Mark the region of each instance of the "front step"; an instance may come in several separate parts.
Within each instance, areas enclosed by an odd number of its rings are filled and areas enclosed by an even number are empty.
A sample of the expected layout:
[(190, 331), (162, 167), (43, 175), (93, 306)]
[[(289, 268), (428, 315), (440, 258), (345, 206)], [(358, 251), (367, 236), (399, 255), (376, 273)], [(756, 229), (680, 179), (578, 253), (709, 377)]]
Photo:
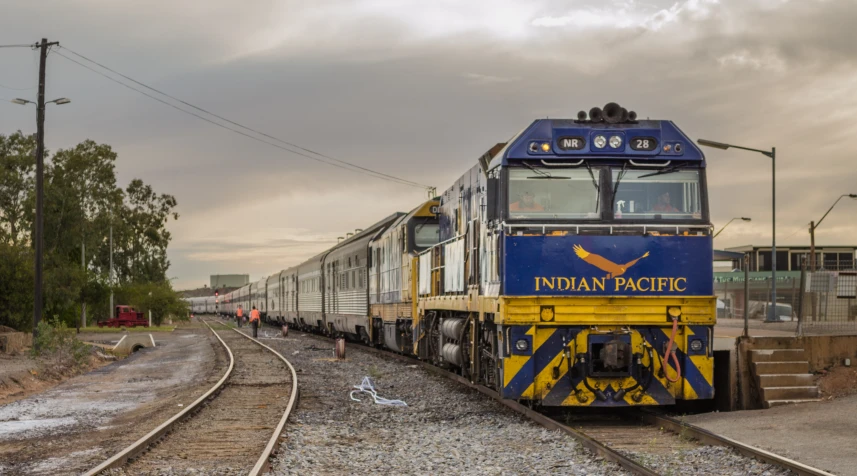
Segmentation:
[(759, 375), (757, 376), (760, 387), (764, 388), (769, 387), (792, 387), (811, 386), (815, 383), (812, 375), (807, 373), (808, 374), (775, 374)]
[(814, 383), (813, 377), (809, 372), (809, 363), (804, 349), (755, 349), (750, 351), (749, 358), (759, 387), (763, 408), (770, 408), (784, 405), (820, 401), (820, 391)]
[(786, 400), (798, 400), (815, 399), (819, 398), (819, 390), (817, 386), (783, 386), (779, 387), (762, 387), (762, 396), (765, 401)]
[(804, 349), (778, 349), (774, 350), (752, 350), (750, 357), (751, 362), (788, 362), (805, 361), (806, 359)]
[(755, 374), (759, 376), (770, 374), (807, 374), (809, 371), (809, 361), (788, 361), (784, 362), (780, 361), (770, 361), (768, 362), (754, 362)]
[(772, 400), (764, 402), (764, 408), (768, 409), (769, 408), (786, 405), (804, 403), (817, 402), (822, 400), (819, 398), (815, 398), (813, 399), (806, 399), (784, 400)]

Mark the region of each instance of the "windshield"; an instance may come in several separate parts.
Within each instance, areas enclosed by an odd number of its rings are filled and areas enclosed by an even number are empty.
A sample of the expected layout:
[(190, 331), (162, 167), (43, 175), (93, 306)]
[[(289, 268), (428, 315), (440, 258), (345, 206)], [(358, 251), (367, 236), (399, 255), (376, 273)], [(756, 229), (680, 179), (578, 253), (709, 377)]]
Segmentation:
[(440, 241), (439, 236), (440, 228), (438, 223), (425, 223), (423, 224), (417, 224), (414, 229), (414, 245), (418, 248), (427, 248), (436, 244)]
[(678, 219), (701, 218), (700, 187), (699, 170), (676, 170), (652, 176), (658, 169), (641, 170), (637, 169), (633, 170), (614, 168), (612, 173), (613, 187), (613, 210), (615, 219)]
[(600, 219), (598, 182), (599, 168), (588, 169), (584, 167), (574, 168), (535, 167), (529, 168), (520, 168), (516, 167), (509, 170), (509, 200), (508, 210), (510, 218), (577, 218)]

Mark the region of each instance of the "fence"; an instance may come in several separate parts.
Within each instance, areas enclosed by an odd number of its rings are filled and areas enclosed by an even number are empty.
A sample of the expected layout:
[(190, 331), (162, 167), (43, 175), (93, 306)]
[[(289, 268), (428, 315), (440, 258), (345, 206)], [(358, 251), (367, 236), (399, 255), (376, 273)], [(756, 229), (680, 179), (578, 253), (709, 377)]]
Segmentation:
[[(771, 300), (772, 281), (770, 272), (759, 272), (749, 273), (749, 296), (748, 319), (750, 328), (770, 330), (780, 334), (857, 334), (857, 268), (854, 262), (832, 261), (817, 265), (818, 271), (778, 272), (777, 285), (777, 301), (775, 310)], [(743, 272), (734, 272), (724, 277), (722, 272), (715, 280), (714, 287), (717, 298), (718, 325), (744, 327), (744, 305), (745, 285)]]

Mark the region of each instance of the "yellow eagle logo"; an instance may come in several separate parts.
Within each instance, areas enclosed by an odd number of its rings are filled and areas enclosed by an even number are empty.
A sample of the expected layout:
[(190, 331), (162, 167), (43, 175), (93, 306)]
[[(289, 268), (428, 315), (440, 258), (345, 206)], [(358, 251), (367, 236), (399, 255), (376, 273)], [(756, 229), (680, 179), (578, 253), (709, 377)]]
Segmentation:
[(639, 260), (650, 256), (648, 251), (640, 257), (624, 264), (617, 264), (599, 255), (588, 252), (579, 245), (575, 244), (573, 247), (576, 255), (584, 261), (608, 273), (607, 278), (614, 278), (623, 275), (628, 269), (636, 264)]

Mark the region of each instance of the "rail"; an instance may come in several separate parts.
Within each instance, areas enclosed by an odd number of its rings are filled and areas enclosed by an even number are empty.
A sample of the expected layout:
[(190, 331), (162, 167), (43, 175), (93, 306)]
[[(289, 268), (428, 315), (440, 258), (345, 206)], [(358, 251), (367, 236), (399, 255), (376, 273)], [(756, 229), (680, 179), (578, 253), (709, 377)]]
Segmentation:
[(642, 420), (675, 433), (682, 434), (706, 444), (732, 448), (742, 455), (753, 458), (781, 467), (801, 476), (835, 476), (832, 474), (824, 471), (784, 457), (734, 440), (668, 416), (658, 414), (650, 410), (642, 409), (640, 413)]
[[(659, 476), (659, 473), (653, 471), (582, 433), (545, 415), (535, 411), (516, 401), (500, 398), (496, 391), (484, 386), (472, 383), (468, 379), (425, 362), (414, 358), (366, 346), (360, 346), (360, 349), (379, 355), (405, 362), (418, 365), (428, 371), (455, 381), (462, 385), (480, 392), (494, 399), (514, 411), (523, 415), (538, 424), (550, 430), (559, 430), (574, 439), (585, 448), (598, 455), (617, 464), (627, 471), (640, 476)], [(307, 334), (319, 338), (333, 340), (328, 337), (311, 334)]]
[(291, 363), (278, 352), (268, 346), (236, 329), (232, 330), (273, 353), (283, 361), (289, 369), (291, 376), (292, 384), (292, 388), (289, 401), (286, 409), (271, 438), (269, 440), (262, 454), (249, 474), (255, 476), (261, 474), (266, 467), (269, 457), (273, 452), (278, 439), (282, 432), (286, 422), (295, 404), (298, 393), (297, 377), (296, 372)]
[[(86, 476), (94, 476), (109, 469), (118, 468), (124, 465), (131, 459), (140, 454), (170, 431), (178, 423), (190, 414), (198, 409), (210, 398), (222, 389), (234, 369), (235, 359), (231, 349), (210, 325), (207, 321), (201, 320), (209, 329), (223, 346), (229, 357), (229, 366), (220, 380), (196, 400), (141, 438), (84, 474)], [(282, 360), (290, 370), (292, 385), (291, 395), (286, 409), (273, 434), (260, 457), (249, 474), (253, 476), (260, 474), (265, 467), (269, 456), (273, 453), (275, 445), (294, 406), (298, 391), (297, 377), (293, 366), (279, 353), (255, 339), (233, 329), (236, 332), (273, 353)]]
[[(656, 476), (660, 474), (594, 439), (548, 416), (538, 412), (516, 401), (500, 398), (496, 391), (482, 385), (472, 383), (469, 379), (435, 366), (427, 362), (408, 356), (366, 346), (359, 346), (363, 350), (378, 355), (417, 365), (428, 371), (455, 381), (460, 384), (491, 397), (507, 407), (546, 428), (561, 431), (575, 440), (590, 451), (620, 466), (631, 473), (643, 476)], [(638, 409), (636, 417), (647, 423), (696, 440), (704, 444), (729, 447), (741, 454), (791, 471), (799, 476), (835, 476), (830, 473), (749, 445), (731, 439), (647, 409)], [(307, 334), (315, 337), (331, 340), (331, 338), (314, 334)]]

